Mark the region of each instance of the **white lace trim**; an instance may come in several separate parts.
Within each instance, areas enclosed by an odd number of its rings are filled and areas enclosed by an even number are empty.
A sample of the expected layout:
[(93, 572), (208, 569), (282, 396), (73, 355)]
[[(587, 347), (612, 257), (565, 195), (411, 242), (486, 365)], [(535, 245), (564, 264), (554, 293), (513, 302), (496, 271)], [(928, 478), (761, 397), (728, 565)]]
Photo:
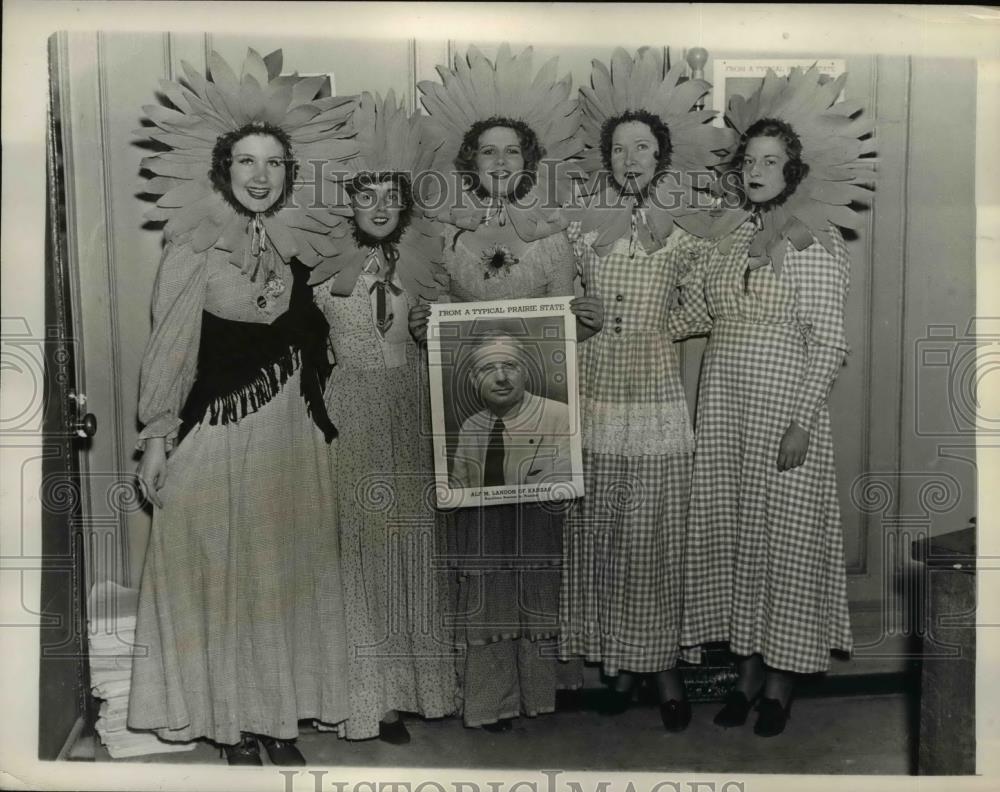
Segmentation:
[(583, 447), (593, 452), (633, 456), (679, 455), (693, 453), (694, 439), (686, 402), (682, 400), (656, 403), (630, 403), (599, 401), (584, 397), (580, 400), (583, 419)]

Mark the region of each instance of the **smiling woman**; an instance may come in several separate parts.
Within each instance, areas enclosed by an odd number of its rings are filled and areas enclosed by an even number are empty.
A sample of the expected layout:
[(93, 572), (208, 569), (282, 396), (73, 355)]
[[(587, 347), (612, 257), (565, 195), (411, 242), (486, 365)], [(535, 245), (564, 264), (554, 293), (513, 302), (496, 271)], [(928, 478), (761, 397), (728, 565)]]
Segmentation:
[[(156, 174), (148, 189), (163, 194), (151, 217), (167, 221), (165, 246), (153, 298), (153, 331), (143, 358), (139, 409), (142, 455), (137, 481), (155, 509), (137, 613), (136, 644), (144, 649), (134, 660), (128, 719), (130, 728), (155, 730), (165, 740), (209, 739), (221, 744), (229, 764), (260, 765), (259, 739), (274, 764), (300, 765), (306, 762), (294, 744), (301, 717), (336, 723), (347, 717), (347, 656), (339, 544), (327, 521), (336, 511), (329, 445), (336, 433), (325, 406), (322, 390), (330, 372), (325, 346), (328, 325), (310, 297), (308, 268), (323, 232), (294, 231), (294, 210), (283, 202), (295, 180), (296, 156), (334, 163), (353, 152), (343, 137), (350, 104), (344, 100), (312, 100), (319, 85), (280, 75), (280, 52), (263, 59), (251, 49), (240, 80), (217, 54), (210, 59), (213, 84), (187, 66), (189, 85), (165, 84), (165, 93), (178, 110), (160, 106), (145, 108), (156, 125), (151, 137), (172, 146), (143, 163)], [(304, 483), (310, 489), (304, 499), (293, 495)], [(204, 141), (214, 139), (210, 158)]]
[(220, 136), (213, 147), (210, 177), (213, 187), (238, 211), (249, 213), (274, 213), (291, 194), (298, 169), (288, 134), (281, 128), (266, 122), (257, 121), (246, 124), (235, 131)]
[(510, 196), (521, 177), (525, 162), (522, 152), (522, 144), (517, 132), (508, 126), (497, 125), (484, 130), (479, 137), (476, 159), (477, 176), (488, 192), (494, 196)]
[(405, 184), (389, 175), (385, 175), (381, 181), (358, 186), (351, 196), (356, 229), (374, 240), (382, 240), (394, 234), (401, 224), (401, 213), (412, 208), (412, 200), (404, 201)]
[[(342, 222), (328, 270), (334, 276), (314, 291), (330, 327), (329, 342), (336, 360), (326, 394), (328, 409), (341, 432), (334, 446), (334, 480), (339, 502), (338, 520), (347, 607), (350, 718), (338, 731), (349, 740), (377, 738), (393, 744), (411, 739), (398, 711), (438, 718), (455, 711), (454, 659), (445, 625), (444, 592), (431, 562), (438, 543), (437, 518), (426, 494), (433, 481), (427, 401), (421, 397), (427, 363), (407, 328), (408, 310), (420, 300), (434, 300), (445, 277), (441, 265), (441, 228), (426, 220), (414, 205), (410, 180), (427, 166), (432, 151), (422, 143), (423, 118), (406, 112), (392, 93), (384, 99), (364, 92), (354, 117), (361, 153), (332, 175), (334, 207)], [(326, 265), (321, 265), (315, 279), (326, 278)]]
[(465, 133), (460, 150), (454, 161), (455, 171), (466, 178), (469, 190), (484, 198), (492, 199), (497, 202), (523, 198), (536, 183), (539, 165), (545, 152), (533, 130), (522, 121), (506, 117), (494, 116), (474, 123)]
[(234, 196), (239, 203), (251, 211), (268, 211), (281, 196), (285, 181), (285, 168), (283, 147), (278, 140), (271, 136), (253, 135), (237, 141), (233, 147), (233, 161), (230, 167), (230, 179)]
[[(421, 82), (431, 130), (441, 142), (438, 166), (458, 176), (462, 191), (443, 203), (437, 217), (448, 223), (444, 235), (449, 300), (461, 302), (552, 296), (569, 297), (574, 293), (572, 252), (563, 230), (566, 222), (538, 201), (541, 155), (560, 162), (577, 153), (577, 111), (566, 80), (555, 80), (554, 62), (536, 76), (530, 48), (516, 56), (503, 44), (494, 63), (472, 47), (467, 55), (456, 57), (453, 68), (438, 67), (444, 84)], [(562, 515), (533, 503), (459, 510), (448, 522), (448, 556), (456, 571), (457, 641), (465, 657), (460, 669), (465, 725), (507, 732), (518, 715), (533, 716), (554, 710), (556, 688), (580, 685), (582, 664), (557, 662), (559, 566), (561, 561)], [(516, 390), (513, 374), (491, 369), (478, 384), (492, 387), (483, 397), (503, 410)], [(600, 327), (602, 319), (590, 298), (579, 298), (572, 303), (582, 339)], [(505, 425), (485, 410), (484, 421), (465, 436), (480, 448), (491, 435), (496, 450)], [(418, 337), (425, 335), (429, 306), (420, 306), (411, 312), (411, 326)], [(469, 480), (482, 484), (486, 472), (475, 454), (470, 454)], [(491, 481), (502, 478), (500, 461), (488, 463)], [(493, 559), (485, 570), (481, 558)]]

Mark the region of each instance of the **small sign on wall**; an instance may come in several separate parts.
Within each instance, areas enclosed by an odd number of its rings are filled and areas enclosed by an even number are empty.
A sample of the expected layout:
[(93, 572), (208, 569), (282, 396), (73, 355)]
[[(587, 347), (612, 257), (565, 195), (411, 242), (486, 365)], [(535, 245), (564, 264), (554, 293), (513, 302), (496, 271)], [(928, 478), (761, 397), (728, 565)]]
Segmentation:
[[(793, 67), (798, 67), (804, 70), (816, 65), (820, 73), (822, 82), (834, 79), (846, 71), (846, 59), (805, 59), (715, 59), (713, 69), (713, 108), (719, 112), (714, 122), (720, 126), (724, 125), (723, 115), (731, 98), (736, 95), (748, 97), (759, 87), (768, 70), (773, 70), (779, 77), (787, 77)], [(838, 100), (844, 100), (846, 92), (842, 92)]]
[(335, 76), (332, 71), (327, 73), (300, 73), (299, 77), (322, 77), (326, 78), (318, 92), (318, 98), (326, 98), (337, 95), (336, 90)]

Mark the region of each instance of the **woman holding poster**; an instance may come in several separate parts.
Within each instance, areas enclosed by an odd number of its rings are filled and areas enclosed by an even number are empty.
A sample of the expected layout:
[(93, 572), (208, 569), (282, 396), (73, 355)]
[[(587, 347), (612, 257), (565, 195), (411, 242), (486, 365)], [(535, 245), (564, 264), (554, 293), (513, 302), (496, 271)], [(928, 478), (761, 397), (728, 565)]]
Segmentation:
[(665, 72), (660, 50), (640, 50), (633, 59), (621, 48), (613, 54), (611, 70), (595, 60), (591, 87), (582, 88), (583, 132), (586, 146), (583, 166), (592, 178), (570, 231), (587, 291), (602, 301), (608, 319), (602, 331), (580, 350), (581, 407), (585, 497), (574, 504), (566, 523), (561, 608), (564, 657), (580, 656), (601, 663), (604, 673), (613, 678), (604, 707), (609, 715), (625, 711), (632, 697), (637, 674), (655, 674), (663, 725), (669, 732), (685, 729), (692, 714), (675, 666), (679, 653), (682, 555), (694, 442), (673, 339), (684, 317), (676, 311), (677, 292), (703, 252), (708, 219), (694, 185), (698, 177), (706, 178), (730, 135), (708, 123), (714, 113), (692, 109), (711, 87), (701, 79), (682, 82), (683, 63)]
[[(535, 76), (530, 48), (515, 57), (504, 44), (493, 63), (473, 47), (450, 68), (438, 67), (444, 84), (421, 82), (430, 138), (444, 141), (436, 160), (451, 179), (441, 193), (424, 198), (446, 225), (444, 259), (450, 282), (447, 291), (450, 301), (463, 302), (573, 295), (575, 266), (562, 219), (541, 205), (540, 164), (543, 157), (559, 162), (579, 153), (577, 103), (570, 99), (569, 78), (556, 81), (553, 61)], [(532, 502), (455, 511), (449, 526), (449, 557), (457, 572), (457, 639), (465, 654), (460, 666), (465, 725), (497, 732), (510, 730), (513, 718), (554, 711), (556, 688), (580, 686), (581, 665), (557, 661), (558, 609), (563, 515)], [(600, 329), (603, 312), (591, 298), (577, 298), (571, 302), (581, 337)], [(411, 329), (418, 338), (425, 334), (429, 308), (423, 305), (411, 312)], [(517, 339), (493, 339), (493, 347), (514, 348)], [(502, 436), (506, 425), (493, 420), (490, 432)]]

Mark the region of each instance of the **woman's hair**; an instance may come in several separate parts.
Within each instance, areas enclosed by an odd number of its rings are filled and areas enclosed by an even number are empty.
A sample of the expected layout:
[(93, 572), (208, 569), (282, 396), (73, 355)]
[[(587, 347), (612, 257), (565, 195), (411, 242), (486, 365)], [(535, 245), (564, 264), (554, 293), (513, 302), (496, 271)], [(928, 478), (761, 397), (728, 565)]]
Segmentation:
[[(631, 122), (640, 122), (649, 127), (657, 142), (657, 164), (656, 171), (650, 182), (651, 187), (660, 176), (669, 169), (672, 152), (672, 146), (669, 128), (659, 116), (642, 109), (637, 110), (628, 110), (619, 115), (606, 119), (601, 128), (600, 139), (600, 149), (602, 162), (607, 173), (612, 175), (611, 154), (614, 132), (621, 124)], [(615, 183), (620, 190), (624, 186)]]
[(799, 137), (788, 123), (779, 119), (763, 118), (753, 123), (742, 135), (731, 164), (731, 170), (738, 171), (742, 169), (745, 152), (750, 140), (760, 137), (773, 137), (780, 140), (788, 158), (783, 167), (784, 189), (778, 196), (760, 205), (759, 208), (766, 209), (782, 204), (795, 190), (808, 173), (810, 167), (802, 159), (802, 144)]
[(475, 122), (465, 133), (458, 153), (454, 161), (455, 170), (469, 180), (471, 190), (478, 192), (485, 197), (480, 181), (476, 163), (480, 137), (485, 131), (497, 127), (511, 128), (517, 136), (524, 161), (524, 171), (515, 188), (514, 199), (521, 199), (534, 185), (537, 178), (537, 171), (545, 152), (534, 131), (522, 121), (500, 116), (494, 116), (487, 119)]
[(277, 140), (282, 146), (285, 166), (285, 177), (283, 191), (281, 197), (265, 214), (271, 214), (277, 211), (291, 195), (298, 170), (298, 164), (294, 157), (290, 138), (284, 130), (267, 122), (255, 121), (218, 137), (213, 148), (210, 178), (214, 189), (222, 194), (229, 204), (239, 212), (246, 214), (248, 210), (236, 199), (232, 191), (230, 169), (233, 161), (232, 152), (234, 145), (244, 138), (255, 135), (270, 136)]
[(348, 195), (353, 200), (357, 194), (376, 185), (391, 182), (399, 194), (402, 204), (397, 225), (393, 232), (381, 239), (376, 239), (357, 227), (357, 223), (351, 218), (352, 235), (358, 247), (381, 247), (386, 258), (394, 261), (396, 256), (396, 245), (410, 223), (414, 206), (414, 200), (410, 180), (407, 174), (396, 171), (373, 172), (365, 171), (357, 174), (344, 186)]

